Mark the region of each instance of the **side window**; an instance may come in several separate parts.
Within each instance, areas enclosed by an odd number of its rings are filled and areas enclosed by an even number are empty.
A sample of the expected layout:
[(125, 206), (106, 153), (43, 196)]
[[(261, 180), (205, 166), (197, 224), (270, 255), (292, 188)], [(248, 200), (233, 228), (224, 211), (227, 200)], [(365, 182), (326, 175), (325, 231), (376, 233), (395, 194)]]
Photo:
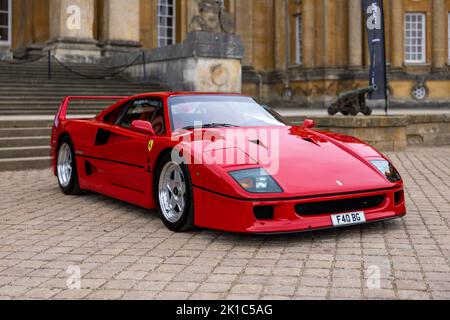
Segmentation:
[(164, 113), (163, 102), (158, 99), (141, 99), (133, 102), (126, 113), (124, 115), (120, 122), (120, 126), (126, 128), (130, 128), (133, 121), (137, 120), (141, 120), (151, 122), (155, 131), (156, 135), (161, 135), (165, 133), (164, 118)]
[(128, 102), (121, 106), (116, 108), (104, 117), (103, 120), (104, 122), (109, 124), (114, 125), (118, 122), (119, 119), (128, 107), (130, 103)]

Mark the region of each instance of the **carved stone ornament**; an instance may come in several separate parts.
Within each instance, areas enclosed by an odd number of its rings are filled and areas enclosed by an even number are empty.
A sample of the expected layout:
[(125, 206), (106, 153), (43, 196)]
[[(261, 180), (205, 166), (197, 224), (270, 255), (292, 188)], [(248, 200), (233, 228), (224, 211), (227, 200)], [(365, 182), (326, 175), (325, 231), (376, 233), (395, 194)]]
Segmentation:
[(190, 24), (190, 31), (202, 31), (216, 33), (234, 33), (234, 24), (233, 19), (230, 14), (226, 12), (224, 7), (223, 0), (197, 0), (200, 15), (194, 16)]

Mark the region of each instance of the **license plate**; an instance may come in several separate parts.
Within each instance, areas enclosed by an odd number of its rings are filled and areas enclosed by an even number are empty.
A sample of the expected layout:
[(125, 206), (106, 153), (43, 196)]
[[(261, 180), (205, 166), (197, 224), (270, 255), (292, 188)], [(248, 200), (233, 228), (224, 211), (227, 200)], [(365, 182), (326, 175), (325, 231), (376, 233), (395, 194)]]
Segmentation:
[(333, 223), (334, 226), (343, 226), (350, 225), (361, 224), (366, 222), (366, 220), (364, 212), (352, 212), (354, 213), (349, 213), (333, 215), (331, 216)]

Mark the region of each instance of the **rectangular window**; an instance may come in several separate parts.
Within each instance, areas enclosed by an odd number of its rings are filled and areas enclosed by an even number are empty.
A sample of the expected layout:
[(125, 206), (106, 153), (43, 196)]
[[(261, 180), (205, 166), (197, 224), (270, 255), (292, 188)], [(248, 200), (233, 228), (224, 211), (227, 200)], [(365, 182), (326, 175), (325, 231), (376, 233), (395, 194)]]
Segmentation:
[(424, 13), (407, 13), (405, 16), (405, 63), (426, 63), (426, 18)]
[(11, 40), (11, 0), (0, 0), (0, 44), (10, 44)]
[(158, 0), (158, 46), (162, 47), (175, 44), (176, 40), (176, 0)]
[(296, 16), (296, 63), (298, 64), (302, 64), (302, 19), (301, 15), (297, 15), (299, 16)]

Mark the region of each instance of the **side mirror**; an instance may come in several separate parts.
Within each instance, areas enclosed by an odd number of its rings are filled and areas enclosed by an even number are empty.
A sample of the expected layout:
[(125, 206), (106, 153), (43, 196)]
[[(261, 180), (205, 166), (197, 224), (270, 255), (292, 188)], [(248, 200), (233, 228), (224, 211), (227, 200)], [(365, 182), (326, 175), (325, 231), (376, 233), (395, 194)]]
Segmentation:
[(306, 129), (311, 129), (315, 127), (316, 125), (315, 121), (310, 119), (305, 119), (303, 123), (303, 127)]
[(155, 132), (151, 123), (147, 121), (140, 120), (136, 120), (132, 122), (131, 129), (138, 132), (145, 134), (152, 135), (150, 136), (155, 136)]

